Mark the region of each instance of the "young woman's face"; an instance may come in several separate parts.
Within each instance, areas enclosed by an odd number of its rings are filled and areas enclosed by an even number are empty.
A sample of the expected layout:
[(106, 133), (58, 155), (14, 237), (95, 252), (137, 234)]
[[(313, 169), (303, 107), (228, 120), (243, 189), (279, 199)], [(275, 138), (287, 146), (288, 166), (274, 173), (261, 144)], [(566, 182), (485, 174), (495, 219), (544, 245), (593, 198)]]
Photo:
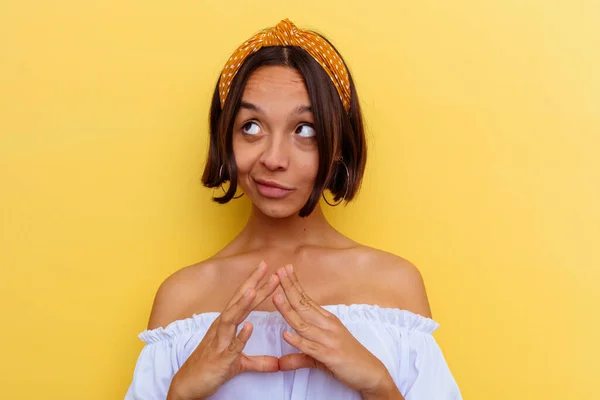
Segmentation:
[(233, 127), (233, 148), (238, 171), (238, 183), (254, 205), (267, 216), (281, 218), (297, 214), (307, 201), (313, 189), (319, 165), (317, 142), (313, 125), (313, 116), (308, 94), (302, 76), (294, 69), (278, 66), (270, 66), (257, 69), (248, 79), (242, 98), (242, 102)]

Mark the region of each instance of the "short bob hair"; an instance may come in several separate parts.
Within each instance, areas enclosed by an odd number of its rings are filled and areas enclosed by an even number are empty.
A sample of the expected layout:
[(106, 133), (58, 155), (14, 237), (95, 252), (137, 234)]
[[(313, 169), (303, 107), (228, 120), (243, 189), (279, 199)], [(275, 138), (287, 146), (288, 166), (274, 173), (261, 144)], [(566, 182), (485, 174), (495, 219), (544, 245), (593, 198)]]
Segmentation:
[(254, 71), (261, 67), (272, 66), (285, 66), (297, 70), (303, 77), (311, 104), (314, 120), (319, 157), (319, 166), (313, 190), (304, 206), (299, 212), (299, 216), (306, 217), (313, 211), (325, 189), (332, 193), (334, 201), (350, 201), (355, 197), (361, 184), (366, 162), (366, 143), (362, 116), (354, 83), (349, 72), (351, 100), (349, 110), (346, 111), (333, 83), (322, 67), (302, 48), (294, 46), (274, 46), (262, 48), (246, 58), (232, 82), (230, 91), (222, 109), (220, 103), (218, 81), (214, 92), (210, 112), (210, 140), (208, 158), (202, 178), (203, 185), (209, 188), (219, 188), (223, 182), (230, 181), (229, 189), (220, 197), (213, 197), (213, 200), (221, 204), (229, 202), (235, 195), (237, 188), (237, 169), (233, 152), (232, 138), (234, 121), (239, 109), (246, 83)]

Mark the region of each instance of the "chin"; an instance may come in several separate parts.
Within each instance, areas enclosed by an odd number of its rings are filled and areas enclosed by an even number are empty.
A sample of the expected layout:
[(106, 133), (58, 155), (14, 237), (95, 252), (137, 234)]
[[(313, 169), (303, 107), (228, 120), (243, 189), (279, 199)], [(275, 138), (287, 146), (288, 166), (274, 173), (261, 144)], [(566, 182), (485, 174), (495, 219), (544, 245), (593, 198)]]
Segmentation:
[(254, 203), (254, 206), (263, 214), (268, 217), (272, 218), (281, 219), (288, 218), (293, 216), (297, 216), (304, 204), (300, 205), (291, 204), (283, 202), (271, 201), (262, 201)]

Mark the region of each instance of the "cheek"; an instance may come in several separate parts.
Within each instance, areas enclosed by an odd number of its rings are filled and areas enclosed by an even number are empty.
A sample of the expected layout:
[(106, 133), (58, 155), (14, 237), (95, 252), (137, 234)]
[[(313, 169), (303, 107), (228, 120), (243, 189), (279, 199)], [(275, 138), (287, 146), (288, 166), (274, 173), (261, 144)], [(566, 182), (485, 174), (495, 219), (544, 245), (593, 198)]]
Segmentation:
[(239, 141), (234, 140), (232, 144), (233, 144), (233, 152), (235, 161), (238, 171), (238, 175), (247, 175), (252, 168), (254, 161), (256, 157), (250, 147), (244, 143)]
[(301, 160), (300, 160), (298, 164), (302, 179), (304, 181), (311, 185), (311, 190), (317, 175), (319, 166), (318, 154), (316, 151), (313, 153), (308, 155)]

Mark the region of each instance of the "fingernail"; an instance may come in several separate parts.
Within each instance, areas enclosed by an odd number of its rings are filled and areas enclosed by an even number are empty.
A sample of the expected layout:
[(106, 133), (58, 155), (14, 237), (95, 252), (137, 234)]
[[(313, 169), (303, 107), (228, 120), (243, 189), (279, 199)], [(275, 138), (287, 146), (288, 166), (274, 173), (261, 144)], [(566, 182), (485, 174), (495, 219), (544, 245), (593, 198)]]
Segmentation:
[(285, 336), (287, 336), (287, 338), (292, 339), (294, 338), (294, 334), (291, 331), (285, 330), (284, 333)]
[(286, 267), (290, 275), (293, 274), (293, 265), (289, 264)]
[(266, 263), (263, 259), (259, 264), (258, 269), (262, 268), (266, 266)]
[(286, 271), (285, 268), (280, 268), (279, 271), (278, 271), (281, 276), (282, 277), (286, 277), (287, 273), (286, 275)]

